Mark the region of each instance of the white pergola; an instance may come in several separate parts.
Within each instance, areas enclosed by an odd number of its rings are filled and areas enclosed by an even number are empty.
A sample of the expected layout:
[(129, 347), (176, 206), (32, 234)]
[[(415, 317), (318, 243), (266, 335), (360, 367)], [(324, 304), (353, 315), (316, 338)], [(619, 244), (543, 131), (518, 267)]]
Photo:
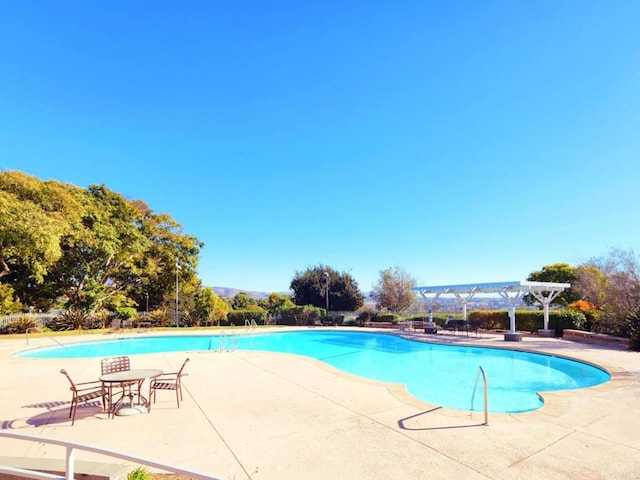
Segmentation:
[(572, 285), (565, 283), (541, 282), (526, 281), (511, 281), (507, 282), (499, 282), (453, 285), (413, 287), (412, 290), (417, 291), (427, 302), (429, 314), (429, 331), (435, 331), (433, 323), (432, 313), (434, 304), (440, 296), (447, 294), (453, 295), (462, 306), (463, 318), (467, 320), (467, 304), (475, 296), (479, 294), (497, 294), (505, 300), (509, 306), (510, 330), (505, 336), (505, 340), (520, 341), (522, 336), (515, 331), (515, 311), (517, 303), (527, 294), (531, 294), (543, 305), (544, 313), (544, 329), (538, 333), (545, 336), (550, 336), (552, 332), (548, 329), (549, 313), (549, 305), (560, 293)]

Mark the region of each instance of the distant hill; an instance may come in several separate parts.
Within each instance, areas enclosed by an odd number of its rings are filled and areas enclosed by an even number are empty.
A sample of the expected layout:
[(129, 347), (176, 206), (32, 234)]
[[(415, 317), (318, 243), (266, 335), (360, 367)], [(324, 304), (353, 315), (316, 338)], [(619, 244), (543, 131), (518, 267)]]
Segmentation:
[[(476, 310), (500, 310), (508, 308), (506, 302), (501, 298), (492, 298), (474, 297), (469, 302), (467, 307), (469, 311)], [(212, 287), (215, 293), (220, 297), (231, 298), (235, 297), (239, 293), (244, 291), (248, 296), (257, 300), (267, 298), (270, 294), (266, 292), (259, 292), (227, 287)], [(437, 306), (436, 311), (445, 312), (457, 312), (461, 311), (461, 306), (457, 299), (449, 297), (440, 297), (436, 302)], [(410, 310), (418, 312), (423, 312), (427, 310), (426, 302), (418, 295), (416, 305)], [(366, 306), (371, 307), (376, 303), (371, 296), (371, 292), (362, 292), (364, 296)], [(518, 308), (527, 308), (527, 305), (522, 301), (518, 301)], [(280, 292), (278, 293), (292, 295), (292, 292)]]
[(269, 293), (263, 292), (258, 292), (238, 289), (234, 288), (224, 287), (212, 287), (217, 296), (231, 298), (235, 297), (239, 293), (244, 292), (250, 297), (256, 299), (262, 299), (268, 297)]
[[(267, 298), (271, 292), (259, 292), (227, 287), (212, 287), (217, 296), (231, 298), (235, 297), (238, 293), (243, 292), (247, 294), (250, 298), (260, 299)], [(365, 298), (365, 302), (371, 302), (370, 292), (362, 292)], [(279, 292), (279, 293), (288, 295), (292, 295), (294, 293), (290, 291), (288, 292)]]

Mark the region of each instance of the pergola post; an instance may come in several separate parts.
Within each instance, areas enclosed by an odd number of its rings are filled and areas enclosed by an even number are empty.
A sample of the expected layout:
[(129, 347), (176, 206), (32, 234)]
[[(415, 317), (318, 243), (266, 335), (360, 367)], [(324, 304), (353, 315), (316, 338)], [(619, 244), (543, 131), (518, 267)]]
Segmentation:
[(462, 308), (463, 320), (467, 321), (467, 306), (468, 302), (472, 299), (476, 292), (476, 291), (469, 292), (467, 296), (463, 298), (458, 291), (454, 291), (452, 292), (459, 302), (461, 304)]
[[(420, 293), (427, 303), (429, 308), (429, 326), (425, 329), (425, 333), (437, 333), (432, 316), (432, 308), (435, 301), (441, 294), (450, 294), (455, 296), (462, 306), (463, 318), (467, 319), (467, 304), (475, 294), (498, 294), (507, 301), (509, 307), (510, 329), (505, 335), (505, 341), (522, 341), (522, 335), (516, 332), (516, 306), (526, 293), (530, 293), (543, 304), (544, 312), (544, 329), (537, 332), (542, 336), (551, 336), (556, 333), (548, 328), (549, 304), (560, 293), (564, 290), (570, 288), (570, 284), (564, 283), (523, 281), (501, 282), (453, 285), (412, 287), (412, 290)], [(427, 294), (436, 296), (430, 298)]]
[(549, 307), (551, 302), (560, 294), (562, 290), (556, 291), (548, 291), (546, 297), (543, 291), (532, 290), (530, 293), (543, 305), (543, 329), (538, 331), (539, 336), (547, 337), (551, 337), (555, 336), (555, 331), (549, 329)]
[[(523, 290), (510, 291), (506, 288), (498, 292), (499, 295), (506, 300), (509, 306), (510, 330), (509, 332), (504, 334), (504, 341), (522, 341), (522, 335), (516, 332), (516, 325), (515, 321), (517, 304), (523, 296)], [(510, 297), (509, 293), (514, 293), (514, 295)]]
[(425, 300), (428, 306), (428, 326), (424, 329), (425, 333), (433, 334), (437, 333), (437, 327), (434, 326), (433, 319), (433, 305), (437, 299), (441, 295), (437, 292), (433, 298), (428, 297), (424, 291), (420, 291), (420, 293)]

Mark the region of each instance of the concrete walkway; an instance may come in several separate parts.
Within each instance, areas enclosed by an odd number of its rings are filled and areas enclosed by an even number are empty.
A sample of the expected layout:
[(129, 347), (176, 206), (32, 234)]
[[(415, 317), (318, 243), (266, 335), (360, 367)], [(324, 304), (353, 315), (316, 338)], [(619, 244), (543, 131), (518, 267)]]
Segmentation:
[[(640, 479), (640, 353), (538, 337), (526, 337), (521, 344), (504, 343), (501, 336), (484, 334), (476, 338), (437, 334), (437, 341), (515, 347), (575, 357), (604, 366), (613, 374), (610, 383), (586, 389), (543, 394), (546, 406), (530, 414), (490, 414), (489, 426), (482, 426), (483, 415), (440, 408), (413, 398), (400, 386), (360, 379), (313, 360), (290, 355), (247, 351), (149, 354), (132, 356), (132, 368), (160, 368), (167, 372), (177, 369), (187, 355), (191, 358), (184, 381), (185, 399), (178, 410), (172, 392), (161, 392), (150, 414), (108, 419), (97, 404), (80, 408), (73, 428), (68, 418), (70, 395), (67, 380), (58, 372), (63, 367), (78, 381), (98, 378), (101, 359), (32, 359), (15, 357), (11, 353), (25, 347), (25, 339), (0, 339), (1, 390), (0, 395), (0, 424), (4, 429), (80, 442), (130, 453), (228, 479), (447, 479)], [(0, 438), (0, 450), (4, 456), (64, 458), (63, 448)], [(76, 452), (79, 460), (118, 462), (95, 454)], [(96, 335), (57, 338), (64, 342), (104, 339)], [(51, 345), (51, 338), (30, 339), (31, 346)]]

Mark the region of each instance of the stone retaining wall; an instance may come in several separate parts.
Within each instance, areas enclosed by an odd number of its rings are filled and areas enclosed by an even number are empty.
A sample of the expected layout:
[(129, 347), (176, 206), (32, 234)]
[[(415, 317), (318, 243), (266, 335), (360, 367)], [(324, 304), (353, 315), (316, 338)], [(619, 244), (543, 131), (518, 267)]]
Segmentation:
[(603, 345), (607, 346), (616, 345), (620, 345), (628, 347), (630, 346), (630, 339), (628, 338), (618, 337), (584, 331), (564, 329), (563, 332), (563, 339), (568, 340)]

